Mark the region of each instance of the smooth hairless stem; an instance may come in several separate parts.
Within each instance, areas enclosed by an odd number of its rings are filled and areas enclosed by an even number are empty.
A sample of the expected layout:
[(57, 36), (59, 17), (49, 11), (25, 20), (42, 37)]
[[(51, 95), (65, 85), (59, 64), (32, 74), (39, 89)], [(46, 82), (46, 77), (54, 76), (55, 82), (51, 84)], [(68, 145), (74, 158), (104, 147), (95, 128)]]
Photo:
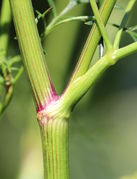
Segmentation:
[(27, 69), (29, 77), (32, 87), (34, 93), (35, 99), (37, 106), (37, 117), (40, 128), (41, 134), (43, 154), (44, 172), (44, 179), (69, 179), (68, 154), (68, 124), (69, 112), (65, 112), (65, 111), (60, 105), (60, 98), (56, 94), (54, 89), (51, 83), (47, 69), (44, 64), (45, 59), (42, 47), (40, 41), (38, 31), (36, 25), (32, 7), (31, 0), (10, 0), (11, 5), (12, 9), (15, 26), (16, 31), (19, 44), (24, 60), (25, 65)]
[[(72, 107), (87, 91), (95, 82), (101, 75), (106, 69), (113, 65), (119, 60), (137, 51), (137, 42), (127, 46), (120, 49), (115, 48), (113, 44), (110, 43), (105, 27), (112, 10), (117, 0), (104, 0), (101, 7), (99, 12), (95, 2), (90, 1), (92, 6), (94, 14), (97, 24), (98, 25), (94, 24), (82, 53), (79, 61), (75, 69), (69, 84), (63, 94), (60, 97), (56, 94), (50, 79), (47, 69), (44, 64), (45, 59), (38, 32), (32, 7), (31, 0), (10, 0), (11, 5), (12, 9), (17, 36), (20, 47), (28, 73), (34, 94), (37, 107), (37, 117), (40, 128), (41, 134), (43, 155), (44, 171), (44, 179), (69, 179), (68, 145), (68, 121)], [(101, 36), (102, 36), (107, 48), (106, 54), (91, 67), (89, 69), (89, 65)]]

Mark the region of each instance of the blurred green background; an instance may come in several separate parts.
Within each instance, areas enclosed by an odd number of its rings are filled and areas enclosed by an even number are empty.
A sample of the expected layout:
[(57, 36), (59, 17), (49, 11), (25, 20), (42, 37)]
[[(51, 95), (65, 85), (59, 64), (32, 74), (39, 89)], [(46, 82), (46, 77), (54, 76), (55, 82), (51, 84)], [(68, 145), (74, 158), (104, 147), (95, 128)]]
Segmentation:
[[(137, 69), (137, 53), (129, 57), (124, 59), (108, 70), (104, 74), (80, 102), (75, 109), (71, 117), (69, 132), (70, 133), (69, 142), (70, 171), (71, 179), (120, 179), (124, 176), (133, 175), (137, 172)], [(37, 124), (35, 106), (33, 101), (31, 88), (25, 71), (15, 86), (14, 96), (10, 104), (0, 120), (0, 179), (43, 179), (42, 156), (39, 128)], [(52, 80), (59, 94), (62, 92), (68, 80), (75, 65), (84, 43), (90, 29), (90, 27), (78, 22), (74, 22), (59, 26), (47, 38), (44, 45), (45, 46), (47, 63), (50, 71)], [(111, 24), (114, 23), (118, 24), (124, 12), (125, 11), (115, 7), (107, 27), (110, 35), (113, 41), (116, 30)], [(15, 34), (13, 25), (12, 23), (9, 47), (9, 55), (19, 54), (18, 43), (14, 40)], [(86, 14), (92, 14), (89, 5), (80, 5), (70, 13), (77, 15)], [(34, 8), (42, 12), (47, 8), (47, 0), (33, 1)], [(128, 26), (137, 24), (137, 2), (128, 21)], [(58, 12), (66, 5), (68, 1), (55, 0)], [(124, 34), (121, 43), (121, 47), (131, 42), (131, 38)], [(124, 8), (129, 0), (119, 0), (118, 4)], [(98, 51), (93, 61), (98, 60)], [(42, 31), (41, 24), (38, 30)]]

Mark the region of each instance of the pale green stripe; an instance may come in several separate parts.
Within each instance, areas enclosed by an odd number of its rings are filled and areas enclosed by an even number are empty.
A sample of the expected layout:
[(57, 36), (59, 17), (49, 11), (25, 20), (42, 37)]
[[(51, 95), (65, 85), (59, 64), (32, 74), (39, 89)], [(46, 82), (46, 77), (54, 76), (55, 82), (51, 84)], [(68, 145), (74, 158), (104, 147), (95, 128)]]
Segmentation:
[[(93, 28), (92, 28), (87, 40), (84, 47), (81, 55), (75, 69), (71, 79), (70, 82), (70, 84), (77, 78), (82, 75), (86, 72), (89, 66), (95, 51), (99, 41), (100, 37), (101, 36), (97, 26), (94, 24)], [(104, 24), (106, 24), (113, 8), (116, 2), (116, 0), (104, 0), (104, 1), (101, 7), (100, 12), (101, 17)]]
[[(69, 179), (68, 164), (68, 121), (67, 121), (64, 119), (58, 118), (54, 118), (56, 119), (50, 119), (47, 125), (46, 123), (43, 131), (41, 128), (42, 141), (44, 141), (43, 148), (43, 155), (44, 155), (47, 157), (48, 155), (49, 159), (46, 159), (44, 165), (45, 174), (45, 178), (43, 179)], [(47, 137), (48, 134), (48, 139)]]
[[(36, 99), (38, 104), (38, 99), (39, 97), (41, 103), (44, 105), (45, 101), (45, 97), (47, 101), (50, 96), (51, 96), (50, 91), (51, 93), (51, 88), (49, 78), (44, 63), (44, 56), (43, 52), (38, 33), (37, 28), (35, 22), (34, 15), (32, 9), (32, 5), (30, 0), (19, 0), (21, 1), (15, 0), (10, 0), (12, 7), (13, 14), (16, 27), (17, 35), (18, 33), (18, 38), (22, 51), (25, 61), (26, 66), (28, 71), (31, 83), (34, 82), (34, 84), (32, 84), (32, 87), (35, 92), (34, 93)], [(37, 98), (36, 94), (37, 92), (38, 96)], [(20, 31), (20, 33), (17, 32)]]

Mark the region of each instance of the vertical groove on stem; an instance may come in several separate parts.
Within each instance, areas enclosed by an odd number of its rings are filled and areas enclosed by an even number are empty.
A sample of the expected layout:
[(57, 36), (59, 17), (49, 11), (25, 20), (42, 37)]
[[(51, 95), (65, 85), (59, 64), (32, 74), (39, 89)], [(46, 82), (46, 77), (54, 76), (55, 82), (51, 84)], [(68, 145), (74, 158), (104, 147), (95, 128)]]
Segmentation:
[(14, 19), (15, 26), (19, 43), (24, 59), (24, 60), (28, 73), (31, 83), (36, 101), (37, 105), (40, 109), (44, 107), (52, 98), (54, 95), (54, 91), (52, 87), (51, 86), (49, 76), (47, 70), (45, 67), (44, 61), (45, 59), (44, 55), (39, 36), (35, 21), (31, 0), (19, 0), (21, 1), (15, 0), (10, 0)]
[(68, 121), (67, 121), (64, 119), (50, 119), (46, 125), (42, 127), (40, 127), (41, 129), (41, 133), (43, 149), (43, 156), (44, 168), (45, 174), (44, 179), (69, 179), (68, 164)]

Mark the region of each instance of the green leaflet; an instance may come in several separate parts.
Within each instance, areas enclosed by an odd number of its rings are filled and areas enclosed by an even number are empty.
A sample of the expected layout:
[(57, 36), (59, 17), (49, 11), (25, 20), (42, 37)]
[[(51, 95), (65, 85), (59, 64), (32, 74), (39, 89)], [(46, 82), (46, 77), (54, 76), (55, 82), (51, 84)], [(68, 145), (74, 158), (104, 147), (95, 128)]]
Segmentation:
[(129, 30), (126, 30), (126, 31), (130, 36), (133, 40), (135, 43), (137, 40), (137, 33)]
[[(135, 43), (137, 40), (137, 32), (134, 31), (137, 31), (137, 25), (134, 26), (130, 27), (123, 27), (123, 32), (126, 32), (133, 40)], [(121, 26), (116, 24), (113, 24), (111, 25), (119, 29), (121, 28)]]
[(45, 21), (45, 16), (49, 13), (52, 8), (48, 8), (47, 11), (46, 9), (44, 13), (41, 13), (37, 10), (36, 9), (37, 17), (35, 19), (36, 25), (38, 23), (40, 19), (42, 19), (44, 24), (46, 24)]
[(7, 75), (7, 73), (10, 73), (11, 78), (10, 81), (11, 84), (15, 83), (22, 73), (23, 71), (23, 66), (19, 67), (18, 67), (17, 63), (21, 61), (21, 57), (18, 55), (13, 57), (12, 57), (8, 59), (2, 56), (0, 59), (0, 83), (4, 83), (5, 81), (5, 79)]
[(137, 29), (137, 25), (127, 28), (131, 31), (136, 31)]
[(127, 28), (126, 32), (128, 33), (133, 40), (134, 41), (136, 42), (137, 40), (137, 32), (134, 31), (137, 31), (137, 25)]
[(54, 17), (57, 15), (56, 7), (54, 1), (55, 0), (48, 0), (48, 2), (50, 6), (52, 9), (52, 10)]
[[(47, 25), (43, 25), (45, 26), (45, 30), (41, 36), (42, 36), (42, 40), (44, 40), (47, 35), (57, 26), (59, 25), (67, 22), (79, 20), (84, 22), (84, 23), (88, 22), (87, 24), (88, 26), (90, 24), (91, 26), (91, 22), (93, 25), (93, 18), (88, 16), (79, 16), (75, 17), (75, 16), (70, 17), (66, 17), (66, 14), (75, 7), (79, 4), (85, 3), (89, 3), (89, 0), (70, 0), (66, 7), (55, 17), (51, 20), (51, 22), (46, 26)], [(43, 18), (43, 14), (42, 13), (41, 15), (38, 11), (37, 13), (38, 15), (37, 20), (38, 22), (38, 17), (40, 20), (41, 16), (42, 15), (42, 19)]]

